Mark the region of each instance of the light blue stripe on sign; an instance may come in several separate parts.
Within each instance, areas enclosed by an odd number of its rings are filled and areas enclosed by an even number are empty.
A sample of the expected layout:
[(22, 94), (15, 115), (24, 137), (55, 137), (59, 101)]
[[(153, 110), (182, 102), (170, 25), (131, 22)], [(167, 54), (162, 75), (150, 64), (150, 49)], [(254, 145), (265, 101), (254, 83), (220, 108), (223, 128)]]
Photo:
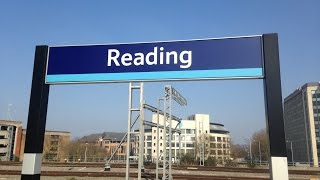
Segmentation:
[(226, 78), (224, 79), (233, 78), (244, 78), (263, 77), (262, 68), (246, 68), (244, 69), (230, 69), (208, 70), (202, 70), (180, 71), (172, 71), (150, 72), (141, 72), (119, 73), (108, 73), (86, 74), (75, 74), (53, 75), (47, 75), (46, 79), (46, 83), (50, 84), (51, 83), (56, 83), (77, 82), (87, 82), (110, 81), (108, 82), (117, 81), (143, 81), (160, 80), (181, 79), (185, 80), (186, 79), (203, 79)]

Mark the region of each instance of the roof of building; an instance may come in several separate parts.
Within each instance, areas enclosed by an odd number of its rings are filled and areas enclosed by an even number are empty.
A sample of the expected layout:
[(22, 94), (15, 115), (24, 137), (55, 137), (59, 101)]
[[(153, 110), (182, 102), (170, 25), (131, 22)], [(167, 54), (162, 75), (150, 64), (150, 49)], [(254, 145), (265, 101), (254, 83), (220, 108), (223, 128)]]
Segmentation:
[(294, 97), (300, 93), (301, 93), (301, 90), (306, 88), (309, 87), (319, 86), (320, 88), (320, 82), (308, 82), (310, 83), (306, 83), (302, 86), (298, 88), (293, 92), (286, 97), (284, 98), (284, 102), (288, 101), (289, 100)]
[(213, 131), (217, 133), (229, 133), (229, 131), (225, 128), (223, 124), (215, 123), (210, 123), (210, 131)]
[(0, 120), (0, 125), (9, 125), (18, 126), (22, 126), (22, 122), (18, 121), (10, 120)]
[[(46, 130), (45, 133), (45, 135), (64, 135), (69, 136), (72, 134), (70, 132), (66, 131), (60, 131)], [(23, 129), (22, 132), (24, 135), (26, 133), (26, 129)]]
[(101, 133), (97, 133), (88, 135), (81, 138), (81, 140), (88, 141), (95, 141), (101, 138), (104, 139), (121, 140), (126, 133), (122, 132), (105, 132)]

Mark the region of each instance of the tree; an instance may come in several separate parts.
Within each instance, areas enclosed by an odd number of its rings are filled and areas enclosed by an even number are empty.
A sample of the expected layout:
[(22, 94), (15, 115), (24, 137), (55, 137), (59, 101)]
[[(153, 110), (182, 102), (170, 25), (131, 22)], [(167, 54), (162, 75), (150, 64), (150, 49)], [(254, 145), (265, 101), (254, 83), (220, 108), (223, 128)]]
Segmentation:
[(246, 145), (240, 144), (234, 144), (231, 140), (230, 145), (231, 157), (235, 159), (239, 158), (243, 158), (247, 157), (248, 154), (246, 149)]
[(199, 134), (198, 138), (195, 143), (195, 148), (197, 157), (199, 158), (200, 156), (201, 149), (203, 148), (205, 160), (206, 159), (209, 157), (210, 153), (210, 135), (206, 133), (201, 133), (203, 134)]
[(69, 156), (69, 161), (76, 161), (79, 159), (81, 160), (79, 161), (84, 161), (85, 155), (86, 154), (88, 163), (89, 162), (96, 161), (100, 160), (97, 158), (104, 158), (107, 154), (105, 150), (97, 145), (95, 142), (88, 142), (80, 140), (74, 140), (70, 142), (67, 148), (67, 153)]
[(184, 165), (195, 165), (195, 158), (193, 154), (187, 153), (185, 154), (181, 157), (181, 164)]
[(268, 161), (270, 156), (269, 149), (269, 145), (268, 136), (266, 130), (267, 129), (262, 129), (258, 131), (257, 131), (253, 134), (251, 138), (251, 142), (252, 156), (256, 158), (255, 159), (259, 160), (260, 156), (259, 151), (259, 144), (260, 142), (261, 160), (264, 161)]

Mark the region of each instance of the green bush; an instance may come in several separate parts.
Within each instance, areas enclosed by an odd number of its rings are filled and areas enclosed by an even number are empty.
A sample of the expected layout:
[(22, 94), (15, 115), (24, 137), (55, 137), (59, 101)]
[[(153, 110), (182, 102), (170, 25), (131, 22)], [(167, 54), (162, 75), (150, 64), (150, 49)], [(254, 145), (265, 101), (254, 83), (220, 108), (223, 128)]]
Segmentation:
[(255, 168), (257, 164), (253, 161), (248, 160), (247, 163), (247, 167), (251, 168)]
[(206, 159), (205, 162), (205, 166), (217, 166), (218, 163), (216, 158), (212, 157), (208, 157), (207, 161)]
[(238, 163), (230, 159), (227, 159), (225, 162), (225, 167), (238, 167)]
[(186, 154), (185, 155), (181, 157), (181, 164), (186, 165), (194, 165), (195, 163), (195, 157), (191, 154), (188, 153)]

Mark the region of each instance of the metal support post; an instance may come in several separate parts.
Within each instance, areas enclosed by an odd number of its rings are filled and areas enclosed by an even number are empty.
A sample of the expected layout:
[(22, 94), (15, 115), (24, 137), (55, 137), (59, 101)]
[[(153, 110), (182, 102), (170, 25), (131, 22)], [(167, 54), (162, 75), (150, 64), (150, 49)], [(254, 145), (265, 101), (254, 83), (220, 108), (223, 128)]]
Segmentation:
[[(132, 130), (133, 127), (132, 122), (132, 114), (135, 110), (136, 111), (140, 112), (140, 121), (143, 121), (144, 117), (141, 118), (141, 111), (142, 107), (143, 107), (141, 102), (144, 100), (142, 100), (143, 92), (143, 83), (140, 83), (140, 86), (133, 86), (133, 85), (130, 81), (129, 86), (129, 96), (128, 115), (128, 124), (127, 129), (128, 127), (127, 136), (127, 140), (126, 159), (126, 180), (129, 180), (130, 174), (130, 160), (131, 142), (131, 134), (135, 133)], [(135, 89), (139, 89), (140, 91), (140, 107), (138, 108), (132, 108), (132, 91)], [(141, 129), (140, 131), (139, 140), (141, 139)], [(138, 159), (140, 163), (141, 156), (138, 156)], [(143, 166), (139, 166), (140, 169)], [(141, 176), (140, 177), (141, 179)]]
[(126, 158), (126, 180), (129, 180), (130, 174), (130, 146), (131, 142), (130, 144), (131, 138), (131, 123), (132, 107), (132, 83), (129, 83), (129, 105), (128, 110), (129, 108), (128, 116), (127, 137), (127, 141)]
[(172, 88), (170, 85), (169, 100), (169, 117), (168, 121), (169, 125), (169, 180), (172, 180), (172, 117), (171, 119), (172, 113), (172, 92), (171, 88)]
[(47, 114), (47, 109), (49, 94), (49, 85), (45, 84), (46, 65), (47, 65), (48, 46), (37, 46), (36, 48), (34, 64), (32, 83), (30, 99), (28, 118), (26, 137), (25, 147), (24, 152), (24, 157), (22, 166), (21, 177), (22, 180), (27, 180), (31, 179), (36, 180), (40, 179), (42, 159), (44, 137), (45, 133), (46, 120)]
[(163, 99), (164, 98), (159, 98), (158, 101), (157, 117), (157, 127), (156, 125), (157, 130), (156, 130), (157, 132), (156, 139), (157, 137), (156, 142), (156, 180), (160, 179), (159, 178), (159, 172), (160, 168), (159, 167), (159, 141), (160, 137), (158, 136), (160, 135), (159, 128), (159, 113), (161, 106), (160, 108), (161, 104), (160, 106), (161, 103), (160, 103)]
[(181, 133), (180, 124), (179, 127), (179, 131), (180, 129), (179, 138), (179, 159), (178, 164), (181, 165)]
[(164, 101), (164, 108), (163, 125), (163, 153), (162, 158), (163, 156), (163, 168), (162, 166), (163, 170), (162, 177), (163, 180), (168, 179), (166, 178), (167, 174), (167, 151), (166, 146), (167, 148), (167, 121), (166, 123), (167, 115), (167, 106), (166, 104), (167, 100), (165, 96)]
[(264, 76), (265, 104), (266, 110), (267, 126), (269, 139), (271, 162), (270, 170), (271, 174), (271, 179), (275, 180), (280, 179), (288, 179), (288, 172), (287, 161), (286, 146), (284, 129), (283, 108), (282, 96), (281, 89), (280, 66), (279, 59), (278, 38), (277, 34), (265, 34), (262, 36), (263, 42), (264, 70)]
[(138, 180), (141, 180), (142, 172), (144, 172), (144, 111), (143, 106), (144, 102), (143, 93), (143, 83), (140, 83), (140, 114), (139, 131), (139, 153), (138, 170)]

